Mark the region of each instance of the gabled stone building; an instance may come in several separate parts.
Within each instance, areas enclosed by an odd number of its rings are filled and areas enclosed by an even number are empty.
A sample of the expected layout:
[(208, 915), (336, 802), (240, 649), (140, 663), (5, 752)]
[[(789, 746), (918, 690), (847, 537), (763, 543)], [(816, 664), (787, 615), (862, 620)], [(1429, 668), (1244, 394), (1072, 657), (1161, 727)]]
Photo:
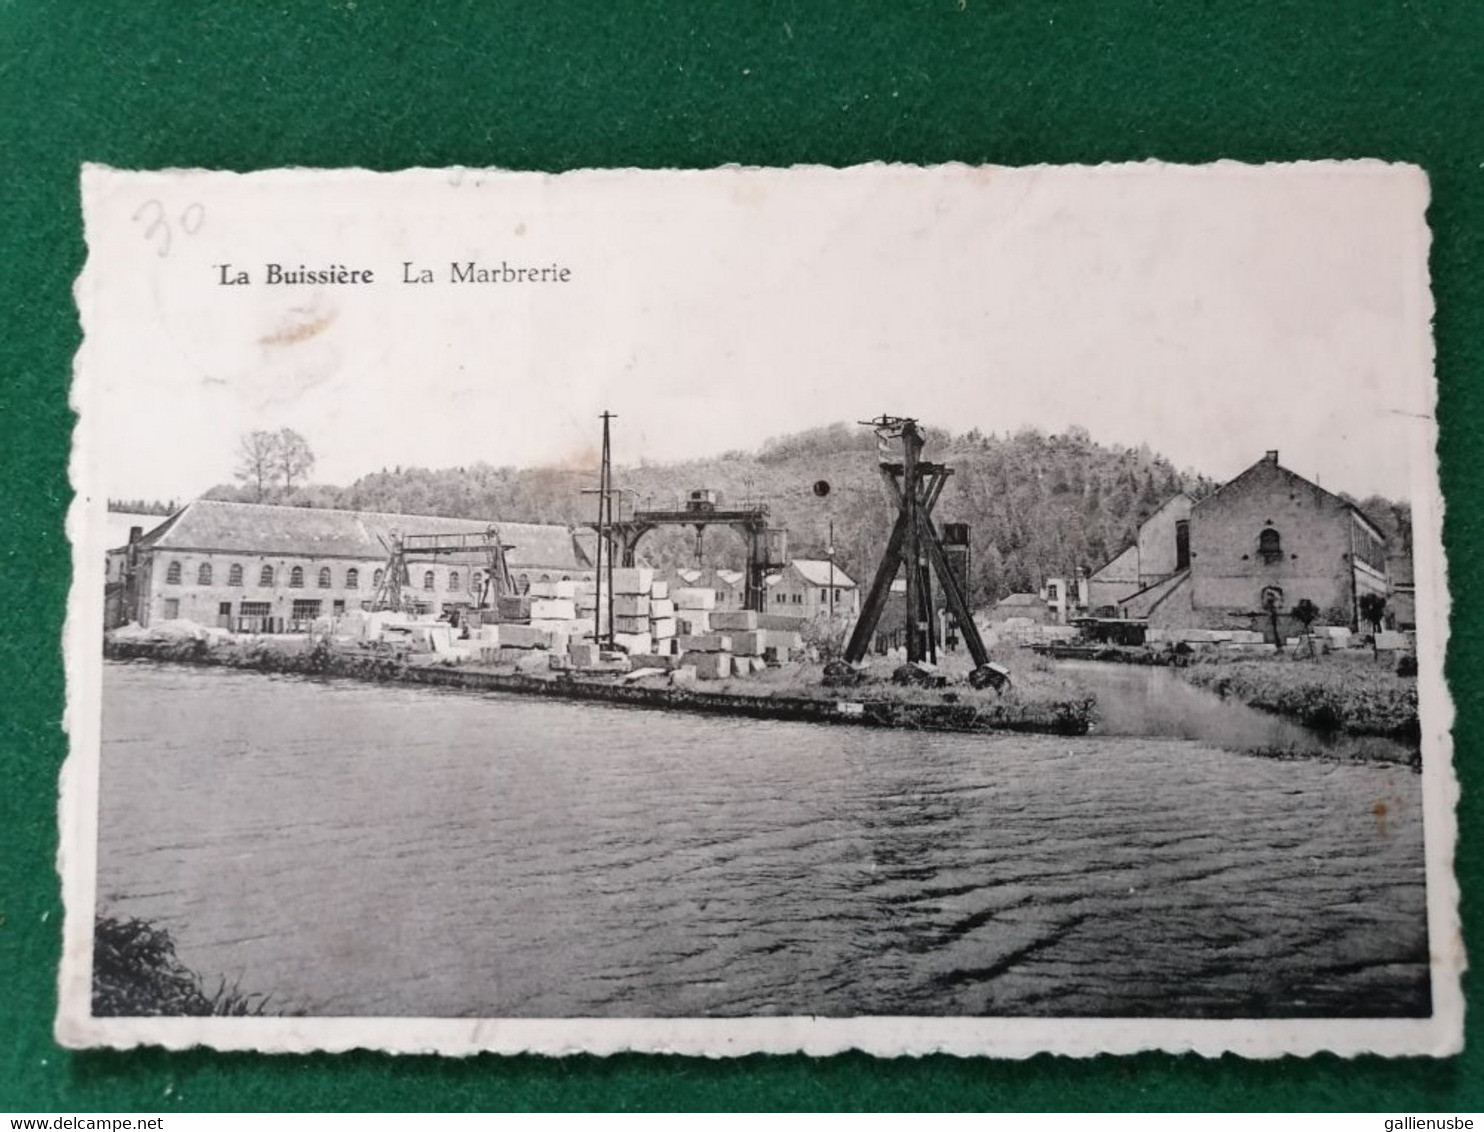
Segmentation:
[(1135, 542), (1088, 578), (1087, 604), (1091, 612), (1113, 612), (1121, 601), (1170, 577), (1189, 566), (1189, 529), (1193, 501), (1183, 491), (1166, 500), (1140, 527)]
[[(1138, 547), (1141, 557), (1147, 545), (1159, 562), (1167, 561), (1177, 568), (1162, 576), (1139, 575), (1140, 586), (1115, 601), (1118, 616), (1146, 620), (1152, 628), (1258, 629), (1270, 633), (1269, 605), (1285, 615), (1304, 598), (1317, 605), (1326, 624), (1358, 627), (1358, 600), (1366, 593), (1389, 594), (1386, 535), (1353, 504), (1280, 465), (1277, 451), (1269, 451), (1262, 459), (1197, 503), (1163, 508), (1140, 531)], [(1128, 585), (1126, 551), (1092, 576), (1093, 606), (1112, 592), (1112, 585)], [(1291, 619), (1280, 618), (1280, 632), (1292, 633)]]
[[(372, 598), (386, 564), (392, 536), (485, 532), (491, 521), (255, 504), (199, 499), (109, 554), (106, 624), (111, 627), (131, 621), (143, 624), (180, 618), (206, 625), (253, 631), (280, 631), (356, 607)], [(532, 582), (592, 577), (592, 564), (583, 544), (592, 545), (591, 533), (562, 526), (498, 522), (508, 564), (518, 590)], [(473, 555), (469, 561), (407, 559), (410, 582), (422, 612), (434, 615), (473, 604), (483, 582), (484, 567)]]

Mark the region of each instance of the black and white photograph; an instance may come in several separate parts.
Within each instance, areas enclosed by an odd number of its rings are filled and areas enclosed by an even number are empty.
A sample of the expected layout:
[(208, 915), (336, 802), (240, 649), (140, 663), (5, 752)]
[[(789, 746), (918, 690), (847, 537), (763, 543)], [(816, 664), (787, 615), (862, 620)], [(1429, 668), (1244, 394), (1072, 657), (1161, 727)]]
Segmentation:
[(56, 1035), (69, 1046), (438, 1052), (931, 1053), (1451, 1054), (1462, 1042), (1446, 588), (1437, 469), (1426, 177), (1416, 167), (1361, 161), (1271, 165), (594, 170), (556, 175), (479, 170), (83, 171), (88, 261), (75, 289), (84, 335), (74, 377), (73, 582), (66, 633), (70, 754), (61, 782), (66, 939)]

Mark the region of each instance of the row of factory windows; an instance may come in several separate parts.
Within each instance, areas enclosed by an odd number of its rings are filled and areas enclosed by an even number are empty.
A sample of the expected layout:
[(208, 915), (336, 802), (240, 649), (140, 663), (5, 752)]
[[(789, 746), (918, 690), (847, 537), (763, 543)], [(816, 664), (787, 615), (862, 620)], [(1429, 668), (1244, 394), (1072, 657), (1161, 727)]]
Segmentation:
[[(171, 561), (166, 569), (165, 583), (171, 585), (183, 584), (183, 565), (178, 561)], [(212, 563), (201, 563), (196, 571), (196, 585), (207, 586), (214, 584), (214, 571)], [(245, 583), (244, 566), (235, 562), (229, 567), (226, 585), (242, 587)], [(276, 583), (276, 570), (271, 564), (264, 564), (259, 571), (258, 586), (272, 588)], [(292, 588), (304, 588), (306, 575), (303, 566), (295, 566), (290, 569), (288, 585)], [(345, 576), (345, 589), (359, 589), (360, 573), (359, 568), (352, 567), (347, 569)], [(318, 570), (318, 587), (325, 589), (333, 588), (333, 578), (331, 568), (327, 566)], [(379, 585), (385, 572), (378, 568), (373, 575), (373, 585)], [(457, 571), (451, 577), (457, 579)]]
[[(184, 569), (180, 561), (171, 561), (167, 567), (165, 581), (169, 585), (183, 585)], [(214, 571), (211, 563), (201, 563), (196, 570), (196, 585), (209, 586), (214, 584)], [(261, 588), (272, 588), (276, 582), (276, 570), (270, 563), (260, 568), (257, 585)], [(288, 584), (289, 588), (306, 588), (306, 571), (301, 565), (290, 568)], [(244, 566), (235, 562), (229, 567), (226, 585), (239, 587), (244, 585)], [(354, 566), (346, 569), (344, 588), (358, 591), (360, 584), (360, 570)], [(333, 589), (333, 574), (329, 566), (318, 569), (317, 588)], [(464, 578), (460, 571), (448, 571), (448, 591), (459, 592), (463, 589)], [(434, 570), (427, 570), (422, 573), (422, 588), (426, 591), (435, 591), (437, 580)], [(483, 587), (483, 572), (475, 570), (469, 576), (470, 592), (478, 594)], [(529, 589), (532, 576), (522, 573), (516, 580), (518, 590), (523, 593)], [(569, 580), (571, 575), (543, 573), (538, 576), (540, 581)], [(379, 568), (373, 572), (372, 587), (380, 587), (385, 571)]]
[[(785, 603), (802, 604), (804, 599), (802, 592), (796, 592), (792, 594), (777, 592), (775, 596), (775, 604), (781, 604)], [(824, 603), (829, 601), (829, 590), (822, 587), (819, 591), (819, 602)], [(838, 602), (844, 600), (841, 588), (834, 588), (834, 599)]]

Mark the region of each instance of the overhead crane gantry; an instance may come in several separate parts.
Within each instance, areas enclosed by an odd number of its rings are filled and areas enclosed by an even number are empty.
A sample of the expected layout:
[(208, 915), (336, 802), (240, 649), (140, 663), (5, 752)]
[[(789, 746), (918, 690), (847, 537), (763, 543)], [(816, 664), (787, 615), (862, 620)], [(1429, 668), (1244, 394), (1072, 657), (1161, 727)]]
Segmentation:
[(411, 588), (407, 564), (409, 560), (448, 559), (483, 567), (483, 580), (474, 603), (477, 609), (497, 609), (498, 597), (516, 593), (506, 554), (514, 545), (503, 543), (498, 527), (492, 524), (484, 531), (402, 535), (392, 532), (389, 543), (382, 540), (388, 551), (388, 560), (371, 599), (371, 610), (401, 610), (408, 604), (404, 599), (404, 590)]

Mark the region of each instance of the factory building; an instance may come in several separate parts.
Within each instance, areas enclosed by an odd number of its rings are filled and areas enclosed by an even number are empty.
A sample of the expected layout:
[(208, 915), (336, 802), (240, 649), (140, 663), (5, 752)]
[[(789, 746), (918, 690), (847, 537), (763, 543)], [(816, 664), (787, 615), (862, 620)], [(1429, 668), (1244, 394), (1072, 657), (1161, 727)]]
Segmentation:
[[(180, 619), (242, 631), (280, 631), (303, 627), (317, 617), (341, 613), (369, 602), (382, 578), (393, 536), (486, 532), (493, 521), (255, 504), (199, 499), (149, 530), (136, 525), (127, 543), (109, 551), (106, 626)], [(522, 591), (534, 582), (592, 578), (591, 532), (564, 526), (497, 522), (514, 583)], [(479, 561), (421, 560), (408, 556), (409, 579), (421, 613), (435, 616), (474, 603), (484, 581)]]
[(1275, 450), (1260, 460), (1198, 503), (1162, 508), (1140, 531), (1137, 543), (1090, 577), (1095, 610), (1120, 587), (1130, 585), (1129, 561), (1158, 563), (1152, 573), (1140, 569), (1137, 589), (1116, 598), (1117, 616), (1147, 621), (1152, 629), (1267, 629), (1270, 607), (1285, 615), (1302, 600), (1314, 602), (1326, 624), (1358, 628), (1359, 599), (1369, 592), (1390, 596), (1386, 536), (1357, 506), (1282, 466)]

